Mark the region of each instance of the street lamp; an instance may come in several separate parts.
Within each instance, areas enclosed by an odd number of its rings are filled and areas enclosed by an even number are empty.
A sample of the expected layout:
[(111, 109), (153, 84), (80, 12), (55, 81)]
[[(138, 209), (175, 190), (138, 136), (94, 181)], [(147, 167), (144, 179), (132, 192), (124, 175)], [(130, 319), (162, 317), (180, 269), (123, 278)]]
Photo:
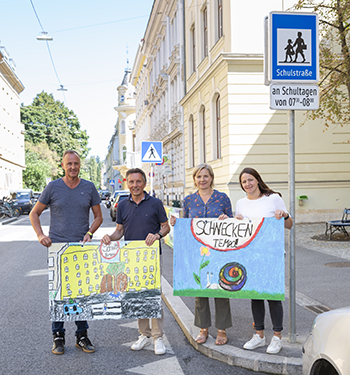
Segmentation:
[(47, 32), (43, 31), (37, 36), (37, 40), (47, 41), (51, 41), (54, 39), (50, 36), (49, 36)]
[(56, 90), (59, 91), (67, 91), (69, 90), (63, 87), (65, 86), (61, 85), (59, 86), (61, 87)]

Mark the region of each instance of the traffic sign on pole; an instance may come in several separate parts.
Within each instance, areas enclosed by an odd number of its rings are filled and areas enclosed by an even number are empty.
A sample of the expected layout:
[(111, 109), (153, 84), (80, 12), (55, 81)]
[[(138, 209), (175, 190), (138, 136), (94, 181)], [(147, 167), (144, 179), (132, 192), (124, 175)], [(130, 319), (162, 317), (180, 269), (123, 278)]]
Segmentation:
[(316, 83), (319, 79), (319, 53), (318, 16), (316, 13), (282, 12), (271, 12), (268, 17), (269, 25), (269, 48), (268, 59), (269, 69), (268, 80), (271, 82), (291, 82)]
[(163, 154), (162, 147), (162, 142), (148, 141), (143, 141), (141, 145), (141, 161), (144, 163), (150, 162), (151, 163), (162, 163)]
[(287, 109), (296, 110), (317, 110), (319, 107), (319, 89), (318, 85), (294, 84), (286, 83), (281, 84), (270, 84), (270, 108), (278, 110), (289, 110)]

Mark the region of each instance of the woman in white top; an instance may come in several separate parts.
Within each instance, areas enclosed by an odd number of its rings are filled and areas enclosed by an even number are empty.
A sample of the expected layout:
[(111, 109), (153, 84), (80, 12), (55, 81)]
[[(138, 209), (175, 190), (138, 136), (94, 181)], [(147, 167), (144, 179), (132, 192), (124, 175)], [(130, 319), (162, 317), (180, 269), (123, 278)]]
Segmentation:
[[(278, 220), (284, 218), (284, 227), (290, 230), (293, 225), (293, 221), (289, 214), (281, 197), (281, 194), (272, 190), (266, 185), (257, 171), (252, 168), (244, 168), (240, 174), (239, 181), (242, 189), (246, 192), (247, 196), (237, 201), (235, 213), (235, 218), (242, 219), (245, 217), (274, 217)], [(245, 349), (252, 350), (266, 345), (266, 340), (264, 334), (265, 300), (252, 300), (251, 305), (254, 321), (254, 325), (256, 332), (251, 339), (243, 346)], [(267, 349), (267, 353), (272, 354), (278, 353), (282, 349), (281, 332), (283, 328), (283, 310), (281, 301), (274, 301), (270, 300), (269, 305), (270, 313), (274, 331), (274, 335)]]

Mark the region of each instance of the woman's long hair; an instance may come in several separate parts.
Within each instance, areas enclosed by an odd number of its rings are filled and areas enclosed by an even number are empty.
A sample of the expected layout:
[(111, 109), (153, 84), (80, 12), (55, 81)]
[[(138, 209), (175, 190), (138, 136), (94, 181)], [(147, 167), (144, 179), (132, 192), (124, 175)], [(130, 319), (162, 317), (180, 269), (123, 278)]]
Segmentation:
[(281, 193), (273, 191), (273, 190), (268, 187), (262, 179), (260, 175), (255, 169), (249, 167), (245, 167), (241, 172), (239, 176), (239, 182), (242, 189), (244, 192), (244, 189), (242, 185), (241, 178), (244, 173), (249, 174), (256, 178), (258, 182), (258, 186), (260, 191), (262, 195), (270, 196), (272, 194), (277, 194), (281, 197), (282, 197)]

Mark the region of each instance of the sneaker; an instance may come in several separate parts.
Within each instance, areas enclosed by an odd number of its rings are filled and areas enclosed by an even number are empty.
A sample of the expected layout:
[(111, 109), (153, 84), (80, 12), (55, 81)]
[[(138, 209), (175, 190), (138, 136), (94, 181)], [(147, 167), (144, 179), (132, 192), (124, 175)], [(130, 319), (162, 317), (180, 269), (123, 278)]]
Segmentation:
[(262, 347), (266, 345), (266, 341), (265, 337), (261, 338), (258, 334), (254, 334), (251, 340), (250, 340), (244, 344), (243, 348), (248, 350), (252, 350), (258, 348), (258, 347)]
[(137, 351), (142, 349), (146, 346), (150, 345), (150, 339), (146, 336), (142, 335), (141, 334), (136, 342), (132, 344), (131, 349)]
[(268, 347), (267, 348), (266, 352), (269, 354), (275, 354), (279, 353), (282, 348), (282, 342), (280, 338), (274, 335)]
[(84, 352), (88, 353), (92, 353), (95, 352), (95, 348), (87, 336), (87, 331), (83, 331), (85, 332), (78, 333), (76, 337), (76, 347), (81, 348)]
[(65, 340), (65, 334), (62, 332), (56, 332), (58, 333), (54, 333), (53, 338), (54, 336), (53, 341), (52, 353), (55, 354), (59, 355), (64, 354), (65, 350), (64, 348)]
[(162, 355), (166, 353), (166, 348), (161, 337), (159, 337), (159, 338), (155, 340), (154, 346), (154, 350), (155, 354), (160, 355)]

